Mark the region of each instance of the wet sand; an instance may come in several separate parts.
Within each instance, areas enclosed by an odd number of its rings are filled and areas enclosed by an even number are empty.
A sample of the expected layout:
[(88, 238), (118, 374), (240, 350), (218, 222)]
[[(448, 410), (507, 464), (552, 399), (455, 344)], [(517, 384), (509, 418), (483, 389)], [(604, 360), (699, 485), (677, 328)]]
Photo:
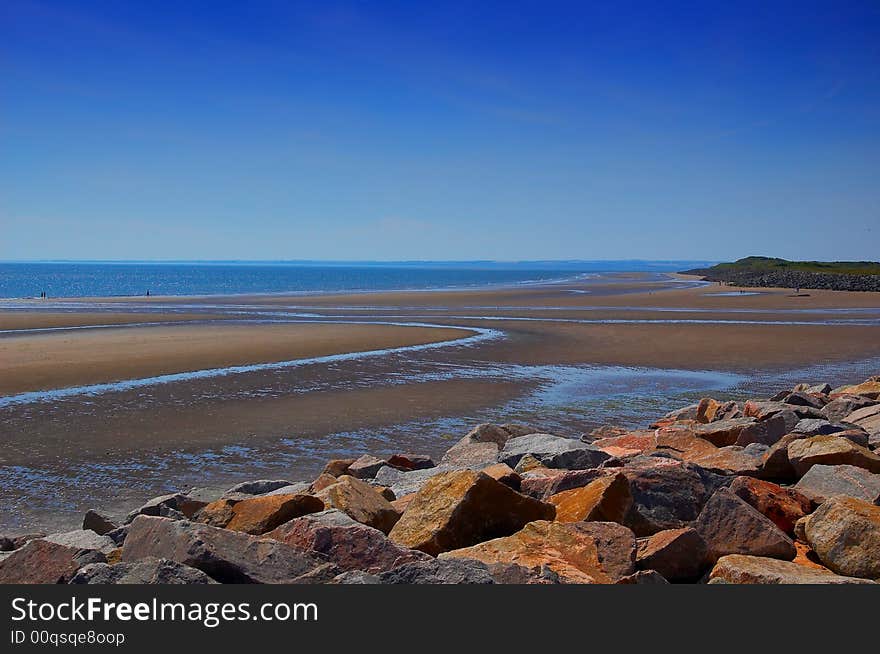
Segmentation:
[[(45, 396), (0, 408), (0, 499), (9, 510), (0, 515), (0, 529), (22, 530), (73, 526), (87, 507), (119, 509), (150, 496), (196, 484), (224, 484), (265, 475), (308, 480), (327, 458), (369, 452), (419, 451), (437, 455), (475, 421), (513, 419), (574, 436), (602, 421), (634, 423), (708, 393), (723, 397), (791, 383), (807, 373), (832, 381), (878, 374), (880, 365), (880, 294), (804, 291), (809, 297), (793, 297), (788, 289), (755, 289), (759, 295), (716, 296), (735, 289), (654, 275), (620, 274), (574, 283), (481, 290), (244, 297), (71, 299), (44, 304), (17, 302), (15, 311), (0, 309), (0, 327), (22, 331), (0, 335), (0, 395), (219, 367), (391, 348), (393, 353), (130, 388), (110, 388), (63, 397)], [(23, 329), (166, 322), (176, 324), (28, 332)], [(489, 329), (498, 335), (465, 345), (441, 343)], [(352, 321), (421, 323), (406, 327)], [(439, 343), (431, 350), (406, 348), (417, 343)]]
[(446, 341), (468, 336), (470, 332), (462, 330), (382, 325), (270, 324), (226, 324), (175, 325), (67, 331), (19, 335), (0, 339), (0, 395), (101, 383), (206, 369), (289, 360)]

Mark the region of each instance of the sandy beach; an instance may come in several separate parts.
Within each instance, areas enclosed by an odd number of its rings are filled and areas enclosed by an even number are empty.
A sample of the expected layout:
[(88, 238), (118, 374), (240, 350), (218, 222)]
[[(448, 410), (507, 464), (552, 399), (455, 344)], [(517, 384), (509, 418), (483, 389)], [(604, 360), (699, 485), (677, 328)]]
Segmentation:
[[(696, 284), (688, 278), (614, 274), (577, 283), (495, 289), (293, 296), (170, 297), (55, 300), (47, 304), (21, 302), (0, 315), (0, 396), (36, 391), (33, 398), (0, 405), (0, 431), (5, 443), (0, 470), (4, 498), (18, 513), (4, 515), (5, 528), (15, 530), (64, 525), (92, 501), (119, 507), (132, 497), (174, 489), (204, 478), (226, 483), (256, 472), (288, 478), (309, 478), (329, 456), (366, 452), (418, 451), (434, 454), (449, 446), (442, 434), (502, 414), (529, 423), (539, 414), (559, 432), (576, 437), (593, 423), (631, 420), (634, 397), (649, 397), (653, 412), (691, 401), (690, 392), (715, 387), (719, 394), (742, 394), (802, 369), (821, 367), (851, 377), (880, 359), (880, 294), (812, 291), (794, 298), (791, 289), (738, 289)], [(349, 359), (225, 374), (228, 366), (265, 364), (338, 354), (356, 355)], [(112, 383), (220, 368), (220, 375), (117, 388)], [(60, 514), (39, 496), (46, 483), (52, 483), (69, 508)], [(109, 383), (109, 387), (54, 396), (52, 390)], [(480, 341), (460, 347), (455, 342), (478, 332)], [(393, 353), (359, 357), (356, 353), (389, 348)], [(433, 343), (432, 350), (410, 348)]]

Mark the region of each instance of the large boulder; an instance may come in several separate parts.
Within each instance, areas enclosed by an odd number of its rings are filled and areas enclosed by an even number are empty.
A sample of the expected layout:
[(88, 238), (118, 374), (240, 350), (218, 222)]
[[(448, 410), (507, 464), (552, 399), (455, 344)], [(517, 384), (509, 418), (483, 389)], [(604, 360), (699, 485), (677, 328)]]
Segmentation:
[(204, 585), (217, 583), (202, 571), (197, 569), (168, 559), (146, 558), (138, 561), (127, 563), (122, 562), (111, 565), (104, 563), (88, 564), (79, 569), (70, 581), (69, 584), (98, 584), (102, 585), (113, 584), (169, 584), (173, 585), (190, 584)]
[(796, 550), (792, 540), (771, 521), (728, 489), (721, 488), (707, 501), (694, 526), (708, 546), (709, 560), (713, 562), (719, 558), (728, 554), (745, 554), (790, 560), (796, 556)]
[(301, 494), (259, 496), (238, 502), (231, 507), (231, 514), (229, 522), (223, 526), (229, 529), (255, 535), (263, 534), (294, 518), (324, 510), (324, 502), (313, 495)]
[(855, 411), (846, 417), (846, 421), (855, 425), (865, 431), (869, 436), (869, 442), (873, 448), (880, 444), (880, 403), (871, 406), (862, 408)]
[(431, 479), (409, 503), (404, 513), (388, 536), (402, 546), (436, 555), (442, 552), (469, 546), (484, 540), (514, 533), (532, 520), (551, 519), (556, 515), (554, 506), (516, 492), (507, 486), (478, 471), (465, 470), (439, 474)]
[(550, 468), (562, 468), (571, 470), (596, 468), (610, 457), (607, 453), (592, 445), (579, 440), (563, 438), (548, 434), (531, 434), (512, 438), (507, 441), (498, 456), (499, 461), (514, 468), (524, 456), (530, 455), (539, 461), (543, 465)]
[(556, 520), (562, 522), (597, 521), (622, 523), (633, 504), (628, 479), (620, 473), (598, 479), (584, 487), (563, 491), (550, 497), (548, 501), (556, 507)]
[(289, 521), (265, 535), (298, 548), (319, 552), (343, 571), (360, 570), (376, 574), (410, 562), (423, 560), (430, 557), (422, 552), (400, 547), (379, 530), (357, 522), (336, 508), (308, 515)]
[(841, 395), (832, 400), (822, 408), (821, 413), (826, 419), (833, 422), (841, 421), (854, 422), (850, 417), (852, 413), (860, 409), (867, 407), (880, 405), (880, 402), (856, 395)]
[(388, 459), (380, 458), (368, 454), (364, 454), (349, 465), (346, 474), (361, 479), (370, 479), (374, 478), (379, 469), (389, 464)]
[(794, 410), (786, 409), (759, 420), (755, 423), (743, 429), (739, 434), (734, 445), (745, 447), (753, 443), (757, 443), (770, 446), (775, 443), (786, 434), (792, 431), (801, 418)]
[(343, 475), (337, 478), (337, 483), (326, 488), (317, 494), (327, 508), (335, 508), (341, 510), (357, 521), (380, 530), (384, 533), (388, 534), (401, 516), (396, 509), (375, 489), (365, 482), (348, 475)]
[(832, 435), (821, 435), (792, 441), (788, 447), (788, 458), (798, 475), (803, 476), (814, 465), (849, 465), (863, 468), (873, 473), (880, 473), (880, 457), (864, 447), (857, 445), (850, 440)]
[(697, 517), (706, 501), (716, 489), (729, 481), (724, 477), (713, 473), (695, 465), (670, 458), (657, 456), (641, 456), (632, 460), (617, 470), (626, 476), (629, 481), (633, 504), (623, 523), (634, 531), (637, 536), (649, 536), (659, 531), (689, 526)]
[(116, 524), (108, 518), (96, 511), (89, 509), (84, 516), (82, 527), (83, 530), (90, 530), (100, 535), (104, 535), (118, 528)]
[(768, 450), (767, 446), (757, 443), (753, 443), (745, 447), (734, 445), (718, 448), (714, 451), (696, 457), (685, 459), (709, 471), (724, 475), (744, 475), (756, 477), (760, 475), (764, 456)]
[(810, 436), (828, 435), (853, 429), (854, 425), (843, 422), (833, 422), (823, 419), (808, 418), (799, 420), (792, 431)]
[[(373, 483), (384, 487), (390, 488), (396, 497), (402, 497), (413, 493), (417, 493), (428, 480), (440, 473), (454, 469), (446, 465), (441, 465), (434, 468), (408, 471), (402, 471), (390, 466), (384, 466), (377, 473)], [(497, 454), (491, 458), (489, 465), (494, 464)], [(479, 464), (478, 469), (484, 467)]]
[(39, 538), (29, 541), (20, 548), (13, 551), (0, 561), (0, 584), (67, 584), (82, 566), (91, 563), (106, 561), (105, 555), (95, 550), (85, 550), (52, 542)]
[(694, 425), (691, 429), (693, 434), (711, 443), (717, 447), (721, 447), (736, 444), (741, 433), (746, 429), (754, 428), (757, 422), (754, 418), (748, 417), (741, 417), (711, 422), (699, 425)]
[(262, 479), (242, 482), (233, 486), (226, 491), (225, 497), (234, 497), (238, 495), (262, 495), (286, 486), (292, 485), (296, 483), (288, 480), (274, 480)]
[(656, 444), (655, 430), (627, 432), (611, 436), (604, 436), (588, 442), (611, 456), (620, 458), (636, 455), (655, 448)]
[(429, 557), (428, 560), (407, 563), (378, 575), (380, 584), (430, 584), (434, 585), (447, 584), (494, 584), (495, 582), (488, 567), (484, 563), (474, 560), (460, 559), (434, 559)]
[(770, 482), (746, 477), (737, 477), (728, 489), (773, 522), (778, 527), (787, 534), (792, 534), (797, 520), (810, 513), (812, 509), (812, 502), (805, 496), (792, 488), (786, 488)]
[(734, 554), (721, 557), (710, 573), (710, 583), (753, 584), (863, 584), (872, 582), (862, 579), (840, 576), (831, 572), (801, 565), (793, 562), (764, 557)]
[(441, 554), (441, 560), (454, 558), (473, 559), (489, 564), (502, 563), (514, 563), (529, 568), (547, 567), (554, 572), (562, 583), (608, 584), (613, 583), (635, 571), (635, 538), (630, 530), (616, 523), (595, 522), (564, 523), (544, 521), (536, 521), (527, 525), (520, 531), (510, 536), (487, 541), (473, 546)]
[(523, 474), (521, 478), (519, 490), (523, 493), (539, 499), (545, 499), (551, 496), (564, 491), (585, 486), (600, 478), (613, 474), (609, 469), (567, 470), (544, 468), (540, 468)]
[(821, 503), (832, 497), (850, 497), (876, 504), (880, 503), (880, 474), (874, 474), (863, 468), (849, 465), (836, 465), (832, 466), (817, 464), (812, 466), (793, 488), (817, 504)]
[(338, 571), (320, 554), (299, 549), (273, 539), (268, 539), (188, 521), (176, 521), (157, 517), (139, 516), (133, 522), (123, 547), (122, 558), (123, 562), (134, 562), (148, 557), (169, 559), (201, 570), (220, 583), (299, 583), (332, 579)]
[(804, 528), (806, 540), (825, 566), (841, 575), (880, 580), (880, 507), (854, 498), (838, 497), (827, 500), (806, 520)]
[(832, 391), (832, 395), (844, 394), (859, 395), (875, 400), (880, 399), (880, 381), (876, 380), (869, 380), (860, 384), (840, 387)]
[(80, 550), (92, 550), (99, 551), (106, 555), (117, 547), (113, 539), (105, 535), (100, 535), (89, 529), (66, 531), (47, 535), (42, 538), (45, 540), (60, 545)]
[(662, 531), (647, 538), (639, 540), (636, 558), (637, 566), (643, 569), (656, 571), (669, 581), (690, 581), (699, 578), (706, 567), (708, 553), (706, 543), (696, 530), (689, 527)]
[(168, 512), (176, 512), (188, 518), (192, 517), (201, 509), (208, 504), (207, 502), (179, 493), (174, 493), (153, 498), (136, 510), (128, 514), (124, 521), (124, 524), (130, 524), (138, 515), (155, 516), (165, 515)]
[(479, 425), (472, 430), (444, 454), (439, 464), (448, 468), (481, 468), (496, 461), (499, 451), (514, 434), (505, 427), (486, 423)]
[(806, 438), (808, 437), (803, 434), (792, 432), (784, 436), (767, 450), (762, 457), (760, 476), (765, 479), (774, 479), (784, 481), (796, 480), (798, 476), (790, 462), (788, 454), (788, 447), (793, 441)]

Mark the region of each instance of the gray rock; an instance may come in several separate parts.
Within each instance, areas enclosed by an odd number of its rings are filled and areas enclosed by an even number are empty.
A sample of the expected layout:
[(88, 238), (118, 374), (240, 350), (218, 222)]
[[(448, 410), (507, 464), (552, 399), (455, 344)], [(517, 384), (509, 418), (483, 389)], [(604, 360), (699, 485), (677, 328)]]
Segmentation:
[(780, 440), (783, 436), (792, 431), (795, 425), (799, 422), (800, 418), (794, 411), (783, 410), (742, 429), (734, 445), (744, 447), (754, 443), (758, 443), (770, 446)]
[(513, 468), (518, 464), (521, 458), (527, 455), (531, 455), (546, 467), (579, 470), (595, 468), (610, 458), (608, 454), (596, 447), (578, 440), (558, 437), (550, 434), (531, 434), (510, 439), (504, 446), (498, 456), (498, 461), (504, 463)]
[(376, 457), (368, 454), (364, 454), (353, 462), (349, 467), (347, 474), (360, 479), (371, 479), (375, 476), (379, 469), (388, 464), (388, 460)]
[(374, 585), (383, 583), (377, 575), (370, 574), (359, 570), (351, 570), (337, 575), (331, 582), (335, 584), (352, 585), (363, 585), (365, 584)]
[(84, 529), (50, 534), (44, 537), (44, 540), (66, 547), (82, 550), (95, 550), (106, 554), (115, 549), (117, 545), (112, 539), (105, 535), (99, 535), (93, 531)]
[(117, 546), (121, 546), (123, 543), (128, 532), (130, 525), (124, 525), (113, 530), (104, 535), (110, 538), (115, 542)]
[(839, 422), (834, 423), (823, 419), (802, 419), (797, 423), (792, 431), (811, 436), (832, 434), (857, 428), (855, 425)]
[(856, 410), (866, 407), (879, 404), (876, 400), (871, 400), (863, 396), (851, 395), (848, 395), (836, 398), (824, 406), (821, 411), (824, 418), (832, 422), (840, 421), (845, 419)]
[(264, 496), (269, 496), (295, 494), (308, 494), (311, 486), (308, 482), (297, 482), (290, 485), (278, 488), (261, 495)]
[(383, 584), (491, 584), (495, 583), (487, 565), (481, 562), (469, 559), (432, 559), (426, 561), (409, 563), (378, 575)]
[(185, 493), (186, 496), (196, 501), (210, 503), (219, 500), (225, 493), (226, 489), (221, 487), (195, 487)]
[(814, 502), (820, 504), (833, 497), (850, 497), (863, 500), (870, 503), (880, 504), (880, 474), (876, 474), (859, 467), (848, 465), (837, 465), (833, 466), (817, 464), (809, 468), (805, 475), (798, 481), (794, 488)]
[(94, 510), (88, 510), (84, 516), (82, 527), (85, 530), (90, 530), (100, 535), (104, 535), (111, 531), (117, 529), (117, 525), (107, 518)]
[(103, 563), (95, 563), (84, 566), (78, 570), (69, 583), (74, 584), (178, 584), (213, 584), (217, 583), (200, 570), (168, 559), (146, 558), (135, 562), (110, 565)]
[(771, 521), (762, 514), (726, 488), (721, 488), (707, 501), (694, 526), (707, 545), (709, 561), (714, 562), (719, 558), (729, 554), (743, 554), (790, 560), (794, 558), (797, 553), (792, 540)]
[(407, 471), (401, 471), (389, 466), (381, 467), (372, 483), (390, 488), (397, 498), (419, 491), (430, 478), (438, 474), (452, 470), (449, 466), (442, 465), (430, 469)]
[(207, 503), (179, 493), (174, 493), (153, 498), (136, 510), (128, 514), (123, 524), (130, 524), (138, 515), (157, 516), (169, 513), (168, 509), (179, 512), (189, 519), (199, 510), (204, 507)]
[(832, 392), (832, 388), (829, 384), (825, 383), (809, 386), (805, 391), (806, 393), (811, 394), (823, 395), (827, 395)]
[(262, 479), (252, 481), (242, 482), (230, 488), (223, 494), (222, 498), (228, 498), (230, 495), (240, 493), (248, 495), (262, 495), (283, 487), (293, 485), (295, 482), (287, 480), (272, 480)]
[(494, 463), (500, 450), (513, 435), (510, 431), (498, 425), (486, 423), (479, 425), (472, 430), (444, 454), (439, 464), (448, 468), (479, 468)]
[(784, 401), (786, 404), (811, 407), (817, 409), (822, 409), (827, 402), (804, 391), (798, 391), (790, 394), (786, 397)]
[(655, 585), (668, 585), (670, 582), (659, 573), (653, 570), (641, 570), (629, 575), (621, 578), (614, 583), (624, 585), (646, 584)]
[(131, 562), (150, 557), (170, 559), (201, 570), (217, 581), (224, 583), (311, 583), (331, 580), (339, 571), (318, 553), (302, 551), (278, 541), (187, 521), (174, 521), (158, 517), (138, 516), (133, 522), (123, 548), (122, 561)]

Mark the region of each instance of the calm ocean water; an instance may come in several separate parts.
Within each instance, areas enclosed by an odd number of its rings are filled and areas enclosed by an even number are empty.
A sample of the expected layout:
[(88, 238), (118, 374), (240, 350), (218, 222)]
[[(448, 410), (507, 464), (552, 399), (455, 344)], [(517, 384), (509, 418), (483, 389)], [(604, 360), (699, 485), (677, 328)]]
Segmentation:
[(43, 290), (50, 297), (109, 296), (143, 295), (148, 291), (154, 295), (204, 295), (270, 293), (313, 293), (318, 292), (456, 288), (534, 283), (574, 278), (589, 273), (616, 271), (675, 271), (704, 265), (708, 262), (605, 261), (601, 262), (451, 263), (412, 263), (366, 264), (212, 262), (148, 263), (137, 262), (125, 263), (88, 262), (76, 263), (0, 263), (0, 298), (38, 297)]

